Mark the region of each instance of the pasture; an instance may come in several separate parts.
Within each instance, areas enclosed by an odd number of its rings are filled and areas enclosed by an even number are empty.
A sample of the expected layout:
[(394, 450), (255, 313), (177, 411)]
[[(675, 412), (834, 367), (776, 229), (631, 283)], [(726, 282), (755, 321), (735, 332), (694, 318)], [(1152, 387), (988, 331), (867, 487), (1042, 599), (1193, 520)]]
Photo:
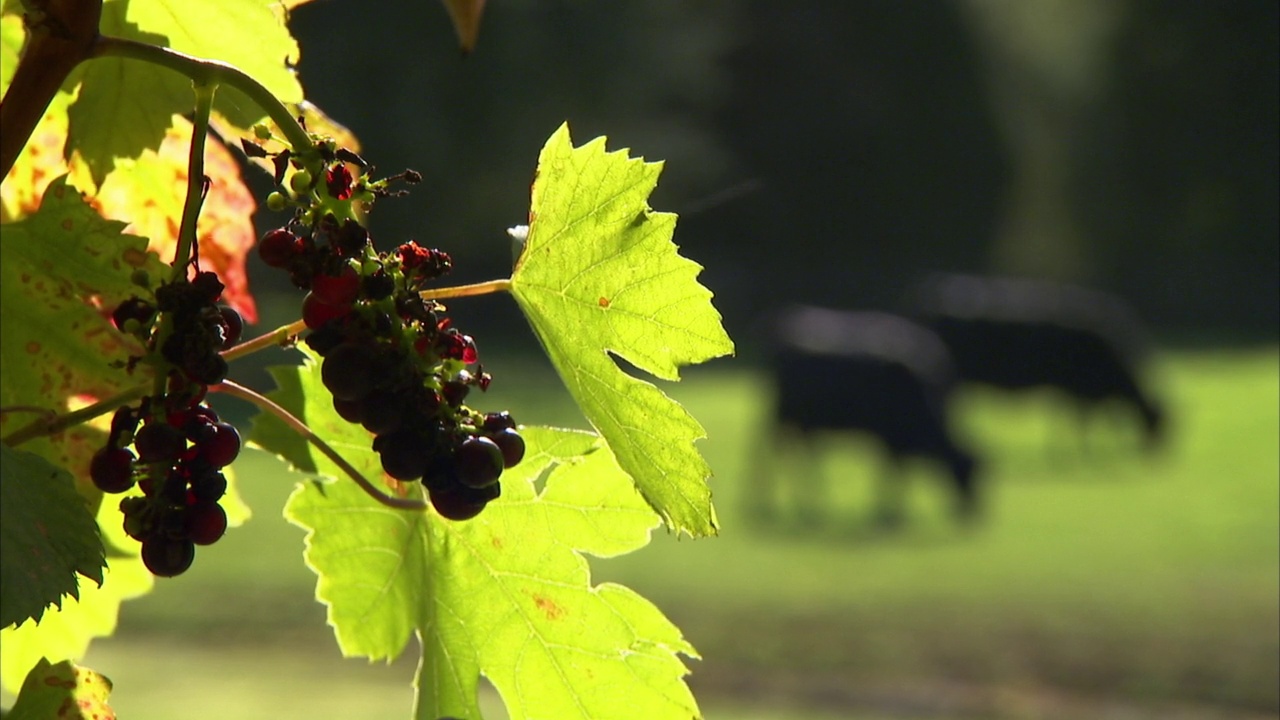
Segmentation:
[[(948, 718), (1275, 718), (1280, 697), (1280, 352), (1271, 350), (1167, 353), (1158, 369), (1171, 414), (1170, 442), (1160, 454), (1142, 454), (1135, 425), (1122, 418), (1097, 418), (1082, 441), (1071, 409), (1049, 396), (1014, 397), (966, 390), (957, 409), (965, 437), (987, 460), (988, 503), (983, 521), (960, 529), (949, 516), (946, 489), (934, 467), (912, 464), (904, 487), (908, 520), (892, 533), (867, 521), (881, 463), (873, 447), (856, 439), (829, 438), (812, 463), (791, 453), (753, 453), (769, 435), (764, 422), (771, 391), (755, 373), (722, 361), (667, 389), (705, 424), (710, 437), (700, 445), (716, 473), (712, 485), (723, 529), (717, 539), (690, 541), (658, 531), (651, 546), (628, 557), (592, 562), (596, 580), (625, 582), (663, 607), (703, 655), (690, 680), (709, 720)], [(177, 701), (188, 718), (403, 718), (409, 706), (412, 659), (386, 666), (339, 658), (300, 555), (301, 533), (278, 517), (294, 479), (273, 459), (252, 451), (238, 471), (255, 518), (207, 550), (190, 573), (125, 606), (118, 636), (96, 643), (85, 661), (116, 681), (115, 709), (130, 720), (173, 717)], [(522, 422), (576, 423), (573, 409), (545, 367), (521, 358), (491, 357), (496, 381), (484, 406), (507, 406)], [(823, 513), (811, 518), (785, 503), (768, 522), (750, 523), (742, 511), (767, 458), (780, 481), (811, 495), (821, 474), (830, 480)]]

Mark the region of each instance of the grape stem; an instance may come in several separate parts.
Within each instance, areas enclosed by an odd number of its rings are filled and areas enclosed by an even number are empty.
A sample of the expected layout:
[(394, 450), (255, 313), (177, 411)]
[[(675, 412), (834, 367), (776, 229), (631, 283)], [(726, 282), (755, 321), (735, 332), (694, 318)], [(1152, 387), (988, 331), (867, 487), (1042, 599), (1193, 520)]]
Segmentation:
[(187, 277), (187, 266), (195, 254), (198, 218), (203, 204), (205, 176), (204, 171), (206, 142), (213, 100), (217, 85), (197, 82), (194, 86), (196, 100), (191, 141), (189, 151), (187, 189), (173, 265), (173, 275), (170, 282), (179, 282)]
[(314, 142), (289, 109), (264, 86), (236, 67), (223, 62), (198, 58), (168, 48), (123, 38), (100, 36), (95, 43), (92, 52), (92, 57), (106, 57), (111, 56), (135, 59), (166, 67), (189, 77), (197, 84), (226, 85), (243, 93), (263, 110), (280, 129), (295, 152), (303, 152), (313, 147)]
[(425, 290), (419, 293), (420, 297), (425, 300), (444, 299), (460, 297), (475, 296), (500, 292), (510, 291), (512, 281), (508, 278), (465, 285)]
[(42, 417), (4, 437), (3, 443), (10, 447), (16, 447), (23, 443), (36, 438), (55, 434), (126, 405), (144, 396), (147, 390), (147, 385), (140, 385), (114, 396), (69, 413)]
[(210, 387), (211, 391), (224, 393), (248, 401), (261, 409), (274, 415), (313, 445), (352, 479), (370, 496), (381, 504), (396, 509), (420, 511), (427, 508), (428, 504), (419, 499), (393, 497), (382, 492), (305, 424), (282, 407), (271, 400), (253, 390), (225, 379), (221, 384)]
[(281, 327), (235, 346), (223, 352), (222, 355), (225, 360), (230, 361), (272, 346), (282, 346), (290, 344), (302, 332), (306, 329), (305, 323), (302, 319)]

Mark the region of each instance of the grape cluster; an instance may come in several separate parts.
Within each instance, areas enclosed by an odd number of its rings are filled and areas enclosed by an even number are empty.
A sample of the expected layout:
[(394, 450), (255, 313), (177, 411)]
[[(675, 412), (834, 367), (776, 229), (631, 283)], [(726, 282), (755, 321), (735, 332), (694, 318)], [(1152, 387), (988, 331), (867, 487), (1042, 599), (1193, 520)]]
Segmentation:
[(213, 544), (225, 533), (227, 517), (219, 503), (228, 485), (221, 470), (236, 458), (242, 445), (238, 431), (203, 403), (209, 385), (222, 381), (227, 372), (226, 362), (219, 353), (237, 343), (244, 324), (237, 311), (217, 304), (224, 286), (213, 272), (197, 272), (194, 279), (165, 284), (156, 289), (154, 303), (135, 296), (121, 303), (112, 313), (112, 321), (121, 330), (145, 341), (161, 357), (152, 359), (164, 374), (163, 394), (144, 398), (137, 407), (121, 407), (115, 412), (105, 446), (95, 453), (90, 463), (90, 478), (105, 493), (123, 493), (137, 486), (143, 492), (121, 500), (125, 532), (141, 542), (143, 563), (154, 575), (170, 577), (188, 570), (194, 558), (195, 546)]
[(322, 358), (321, 379), (333, 397), (334, 408), (341, 417), (370, 431), (385, 474), (399, 481), (422, 481), (436, 510), (447, 519), (464, 520), (473, 517), (501, 493), (499, 475), (522, 459), (525, 445), (509, 413), (480, 413), (463, 404), (472, 388), (487, 389), (492, 377), (477, 365), (478, 355), (474, 339), (453, 327), (441, 304), (421, 298), (423, 287), (451, 270), (452, 262), (447, 253), (409, 241), (388, 252), (377, 252), (364, 228), (351, 219), (339, 223), (329, 215), (311, 233), (299, 234), (287, 226), (267, 232), (258, 245), (264, 263), (287, 271), (295, 285), (308, 291), (302, 306), (303, 321), (311, 331), (305, 342)]

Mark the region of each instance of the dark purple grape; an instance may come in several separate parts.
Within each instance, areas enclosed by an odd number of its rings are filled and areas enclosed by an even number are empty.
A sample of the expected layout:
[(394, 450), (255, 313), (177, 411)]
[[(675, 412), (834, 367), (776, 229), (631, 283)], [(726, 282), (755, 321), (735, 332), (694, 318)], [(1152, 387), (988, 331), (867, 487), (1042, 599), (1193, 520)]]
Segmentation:
[(234, 308), (223, 306), (218, 308), (221, 319), (221, 323), (224, 329), (223, 349), (229, 348), (238, 342), (243, 332), (244, 322), (242, 316)]
[(410, 481), (420, 479), (426, 470), (428, 458), (423, 446), (422, 439), (418, 434), (408, 430), (401, 430), (377, 437), (374, 448), (379, 452), (382, 466), (386, 474), (397, 480)]
[(225, 359), (216, 352), (201, 356), (188, 358), (180, 365), (184, 372), (191, 380), (204, 385), (211, 385), (219, 383), (225, 378), (228, 371), (228, 365)]
[(193, 474), (190, 480), (190, 488), (192, 496), (199, 501), (216, 502), (224, 496), (228, 486), (225, 475), (215, 470), (210, 469), (199, 474)]
[(500, 447), (492, 440), (485, 437), (468, 437), (458, 448), (454, 457), (458, 479), (462, 484), (476, 488), (486, 487), (497, 481), (503, 469), (504, 457)]
[(353, 424), (362, 422), (365, 404), (364, 400), (356, 401), (343, 400), (335, 397), (333, 399), (333, 406), (338, 415), (348, 422)]
[(230, 465), (238, 455), (242, 445), (240, 435), (234, 426), (225, 422), (217, 422), (210, 425), (210, 431), (204, 433), (198, 442), (201, 456), (214, 468), (221, 468)]
[(90, 476), (96, 487), (106, 493), (121, 493), (132, 487), (134, 483), (133, 474), (134, 453), (127, 449), (108, 446), (97, 451), (91, 460), (90, 469)]
[(321, 369), (322, 382), (330, 391), (335, 398), (354, 401), (365, 399), (373, 389), (374, 375), (372, 366), (374, 352), (372, 348), (366, 345), (348, 342), (341, 344), (330, 351), (323, 361)]
[(460, 521), (471, 519), (480, 513), (490, 501), (500, 496), (500, 483), (494, 483), (484, 488), (471, 488), (464, 485), (454, 485), (441, 488), (429, 488), (429, 497), (433, 506), (439, 514), (449, 520)]
[(191, 540), (173, 539), (157, 534), (149, 536), (142, 541), (141, 556), (145, 566), (152, 574), (162, 577), (172, 577), (181, 574), (191, 567), (195, 554), (195, 545)]
[(223, 536), (227, 527), (227, 518), (224, 510), (216, 501), (199, 501), (187, 508), (185, 515), (185, 528), (187, 535), (192, 542), (198, 545), (211, 545)]
[(193, 442), (198, 442), (212, 432), (212, 425), (218, 421), (218, 415), (210, 408), (201, 404), (180, 412), (171, 413), (169, 417), (170, 423), (180, 428), (187, 439)]
[(372, 393), (363, 401), (362, 424), (368, 431), (376, 435), (383, 435), (398, 429), (402, 425), (405, 414), (401, 395), (388, 390), (377, 390)]
[(305, 341), (312, 350), (322, 357), (326, 357), (329, 352), (343, 343), (343, 334), (339, 323), (329, 323), (309, 333)]
[(177, 459), (186, 447), (186, 439), (181, 431), (167, 423), (154, 421), (147, 424), (136, 433), (134, 443), (140, 461), (145, 463), (158, 462), (171, 462)]
[(520, 434), (515, 429), (507, 428), (499, 431), (490, 436), (492, 440), (499, 448), (502, 454), (504, 467), (509, 468), (515, 466), (523, 459), (525, 452), (525, 442)]

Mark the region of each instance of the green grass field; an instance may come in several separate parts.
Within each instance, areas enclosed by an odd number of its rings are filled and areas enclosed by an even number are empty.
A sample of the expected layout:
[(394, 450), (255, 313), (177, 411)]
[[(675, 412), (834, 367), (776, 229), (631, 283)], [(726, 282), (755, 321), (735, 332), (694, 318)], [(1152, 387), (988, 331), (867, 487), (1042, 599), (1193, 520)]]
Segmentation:
[[(793, 453), (760, 454), (769, 392), (759, 377), (723, 361), (668, 389), (706, 425), (710, 437), (701, 446), (717, 475), (712, 482), (723, 531), (716, 539), (677, 539), (659, 531), (651, 546), (631, 556), (593, 563), (596, 579), (627, 583), (659, 604), (702, 652), (690, 680), (710, 720), (938, 718), (1233, 718), (1276, 717), (1280, 702), (1280, 353), (1270, 351), (1169, 354), (1159, 369), (1172, 420), (1169, 445), (1156, 455), (1143, 454), (1124, 418), (1099, 417), (1082, 441), (1072, 409), (1051, 397), (966, 393), (958, 409), (965, 435), (986, 458), (988, 502), (984, 520), (971, 528), (956, 527), (948, 513), (946, 489), (931, 466), (911, 466), (904, 488), (908, 522), (892, 533), (869, 521), (880, 465), (875, 448), (860, 440), (831, 438), (812, 465)], [(301, 534), (278, 517), (294, 480), (270, 457), (250, 452), (238, 470), (255, 518), (201, 555), (193, 571), (124, 608), (118, 635), (95, 644), (85, 662), (115, 680), (114, 705), (122, 718), (394, 718), (408, 715), (413, 659), (386, 666), (339, 658), (300, 555)], [(482, 407), (508, 405), (523, 422), (574, 423), (574, 410), (542, 367), (495, 358), (491, 368), (498, 380)], [(789, 504), (768, 522), (749, 522), (743, 511), (763, 476), (825, 499), (821, 516), (805, 519)], [(489, 694), (490, 717), (502, 717), (499, 702)]]

